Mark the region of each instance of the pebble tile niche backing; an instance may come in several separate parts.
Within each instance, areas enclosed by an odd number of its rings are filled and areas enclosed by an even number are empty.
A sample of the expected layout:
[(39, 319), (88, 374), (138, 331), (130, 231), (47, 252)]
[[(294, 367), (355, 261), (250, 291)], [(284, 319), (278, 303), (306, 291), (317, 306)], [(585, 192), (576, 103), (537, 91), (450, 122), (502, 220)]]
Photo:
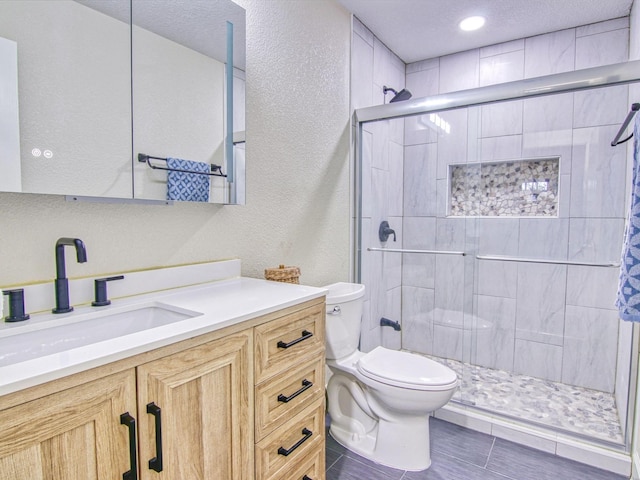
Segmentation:
[(559, 157), (549, 158), (487, 163), (461, 164), (450, 166), (450, 216), (534, 216), (553, 217), (558, 215), (558, 197)]

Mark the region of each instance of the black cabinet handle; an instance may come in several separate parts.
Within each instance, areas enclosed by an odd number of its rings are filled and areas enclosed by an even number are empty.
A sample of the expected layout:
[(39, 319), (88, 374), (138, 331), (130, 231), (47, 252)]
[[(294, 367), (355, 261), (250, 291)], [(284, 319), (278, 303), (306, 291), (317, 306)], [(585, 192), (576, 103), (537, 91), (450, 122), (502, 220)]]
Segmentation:
[(309, 430), (303, 427), (302, 434), (305, 435), (288, 450), (283, 447), (279, 447), (278, 454), (285, 456), (289, 455), (305, 442), (305, 441), (311, 437), (313, 433)]
[(306, 475), (304, 475), (302, 479), (303, 480), (314, 480), (312, 479)]
[(291, 341), (292, 342), (287, 343), (280, 341), (277, 343), (277, 347), (286, 349), (313, 336), (313, 333), (306, 330), (303, 330), (301, 334), (303, 335), (299, 338)]
[(147, 404), (146, 409), (147, 413), (153, 415), (155, 419), (155, 433), (156, 455), (155, 457), (149, 460), (149, 469), (159, 472), (163, 471), (162, 439), (161, 412), (161, 408), (157, 406), (154, 402)]
[(288, 397), (283, 394), (279, 394), (277, 398), (279, 402), (287, 403), (305, 391), (313, 386), (312, 382), (305, 379), (303, 379), (302, 382), (302, 388), (295, 392), (289, 396)]
[(136, 436), (135, 419), (127, 412), (120, 415), (120, 421), (121, 425), (126, 425), (129, 430), (129, 448), (130, 466), (130, 470), (122, 474), (122, 480), (137, 480), (137, 455)]

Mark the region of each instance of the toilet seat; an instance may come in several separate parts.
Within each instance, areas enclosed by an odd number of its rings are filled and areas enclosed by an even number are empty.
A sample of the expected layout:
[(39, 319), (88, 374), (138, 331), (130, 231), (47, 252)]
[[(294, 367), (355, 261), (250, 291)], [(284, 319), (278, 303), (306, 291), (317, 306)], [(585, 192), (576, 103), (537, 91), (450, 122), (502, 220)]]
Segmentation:
[(391, 350), (381, 347), (377, 347), (370, 352), (361, 357), (357, 363), (357, 369), (360, 374), (368, 378), (385, 384), (402, 388), (425, 391), (429, 390), (436, 391), (449, 390), (458, 382), (457, 375), (449, 368), (425, 357), (406, 352)]

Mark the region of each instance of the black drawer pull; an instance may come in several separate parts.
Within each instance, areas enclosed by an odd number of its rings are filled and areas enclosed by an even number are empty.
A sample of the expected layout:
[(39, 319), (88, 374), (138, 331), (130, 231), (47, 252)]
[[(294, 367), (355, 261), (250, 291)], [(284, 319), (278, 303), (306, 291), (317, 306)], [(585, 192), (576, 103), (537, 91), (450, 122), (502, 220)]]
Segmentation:
[(304, 475), (302, 479), (303, 480), (314, 480), (312, 479), (306, 475)]
[(129, 430), (129, 448), (130, 470), (122, 474), (122, 480), (137, 480), (137, 457), (136, 436), (135, 419), (128, 412), (121, 414), (120, 419), (121, 425), (125, 425)]
[(155, 420), (155, 433), (156, 455), (155, 457), (149, 460), (149, 469), (159, 472), (163, 470), (162, 438), (161, 412), (161, 408), (157, 406), (154, 402), (147, 404), (147, 413), (153, 415)]
[(300, 338), (290, 341), (292, 342), (286, 343), (282, 341), (278, 341), (277, 346), (278, 348), (282, 348), (286, 349), (313, 336), (313, 333), (306, 330), (303, 330), (301, 334), (302, 335)]
[(305, 436), (297, 442), (288, 450), (283, 447), (279, 447), (278, 454), (285, 456), (289, 455), (305, 442), (305, 441), (311, 437), (313, 433), (309, 430), (303, 427), (302, 434)]
[(305, 379), (303, 380), (302, 381), (302, 388), (301, 388), (289, 396), (288, 397), (282, 394), (279, 394), (277, 398), (279, 402), (287, 403), (305, 391), (313, 386), (312, 382)]

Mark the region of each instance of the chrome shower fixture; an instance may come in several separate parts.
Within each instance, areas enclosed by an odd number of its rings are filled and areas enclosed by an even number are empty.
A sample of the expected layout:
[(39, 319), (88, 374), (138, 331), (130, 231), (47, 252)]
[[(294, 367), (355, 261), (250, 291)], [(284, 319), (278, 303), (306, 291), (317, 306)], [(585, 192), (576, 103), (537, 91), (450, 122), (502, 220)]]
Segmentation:
[(405, 89), (403, 89), (399, 92), (394, 89), (390, 87), (384, 86), (383, 89), (384, 96), (389, 92), (393, 92), (394, 96), (389, 103), (393, 103), (410, 99), (412, 96), (411, 92)]

